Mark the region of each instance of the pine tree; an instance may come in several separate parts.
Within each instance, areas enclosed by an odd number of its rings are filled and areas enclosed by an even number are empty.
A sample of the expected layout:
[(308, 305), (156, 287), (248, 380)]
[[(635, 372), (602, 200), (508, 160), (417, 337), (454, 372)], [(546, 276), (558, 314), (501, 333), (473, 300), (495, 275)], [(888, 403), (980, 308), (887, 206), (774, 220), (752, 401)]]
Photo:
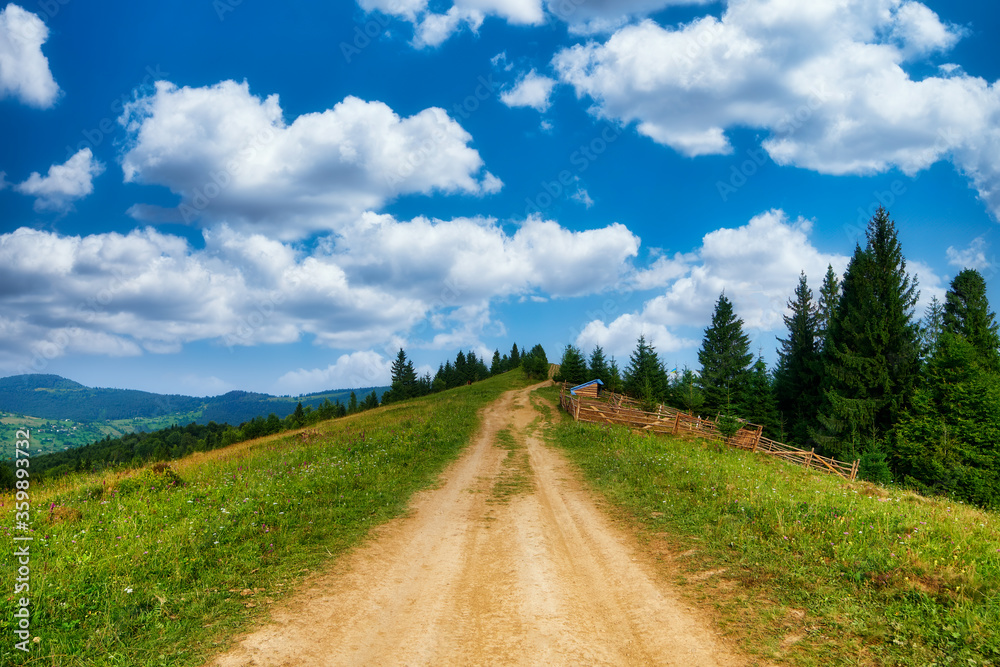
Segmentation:
[(923, 354), (928, 358), (933, 356), (940, 340), (941, 335), (944, 330), (944, 307), (935, 295), (930, 304), (926, 309), (924, 317), (921, 323), (920, 330), (922, 350)]
[(610, 383), (610, 370), (602, 348), (599, 344), (594, 349), (591, 354), (589, 361), (588, 372), (588, 379), (599, 379), (607, 391)]
[(944, 330), (925, 366), (924, 381), (914, 396), (911, 408), (905, 412), (893, 434), (893, 467), (905, 483), (930, 493), (944, 493), (987, 507), (1000, 508), (1000, 377), (983, 366), (981, 352), (961, 335)]
[(833, 270), (832, 265), (829, 265), (819, 295), (818, 307), (816, 313), (816, 335), (815, 333), (817, 351), (821, 351), (824, 346), (831, 321), (839, 303), (841, 292), (841, 287), (837, 277)]
[(549, 363), (544, 349), (540, 344), (536, 344), (527, 354), (521, 356), (521, 365), (527, 375), (532, 378), (537, 379), (543, 379), (548, 378), (549, 370)]
[(735, 315), (732, 304), (723, 293), (717, 301), (711, 324), (706, 330), (698, 358), (702, 366), (700, 379), (705, 398), (704, 408), (710, 411), (734, 412), (740, 414), (749, 399), (747, 392), (749, 381), (749, 371), (754, 357), (749, 350), (749, 338), (743, 331), (743, 321)]
[(672, 387), (672, 403), (682, 407), (692, 416), (698, 415), (704, 404), (704, 396), (695, 373), (685, 365)]
[(610, 392), (619, 393), (623, 393), (623, 384), (620, 371), (616, 359), (612, 357), (608, 366), (608, 378), (606, 390)]
[[(783, 317), (789, 333), (787, 339), (779, 339), (778, 362), (774, 380), (774, 396), (777, 408), (793, 442), (803, 447), (809, 442), (809, 427), (815, 427), (814, 420), (820, 401), (820, 360), (817, 342), (818, 332), (816, 307), (812, 300), (812, 292), (808, 286), (806, 276), (803, 271), (793, 298), (787, 304), (792, 313)], [(777, 419), (772, 426), (778, 426)]]
[(498, 349), (495, 349), (491, 364), (490, 371), (490, 375), (493, 376), (497, 375), (503, 372), (502, 364), (502, 360)]
[(371, 393), (367, 395), (365, 399), (360, 408), (362, 410), (368, 410), (373, 409), (379, 407), (379, 399), (375, 390), (373, 389)]
[(351, 391), (349, 398), (348, 409), (348, 413), (352, 414), (358, 411), (358, 400), (356, 395), (354, 391)]
[(625, 393), (643, 403), (646, 410), (653, 410), (657, 404), (666, 399), (668, 384), (666, 373), (658, 356), (653, 346), (647, 343), (644, 335), (640, 335), (636, 348), (631, 356), (629, 365), (625, 372), (623, 384)]
[(571, 344), (567, 344), (562, 357), (558, 374), (555, 380), (558, 382), (567, 382), (574, 386), (582, 383), (588, 381), (586, 363), (582, 353), (579, 349)]
[(1000, 372), (1000, 337), (994, 313), (990, 311), (986, 291), (986, 284), (981, 274), (973, 269), (965, 269), (954, 278), (946, 295), (943, 316), (943, 325), (948, 331), (963, 336), (977, 351), (984, 367), (992, 372)]
[(758, 357), (750, 372), (748, 386), (749, 394), (753, 399), (744, 406), (743, 416), (747, 421), (764, 427), (763, 431), (766, 436), (773, 438), (777, 436), (780, 421), (774, 393), (773, 380), (762, 355)]
[(383, 402), (389, 403), (414, 397), (417, 392), (417, 376), (412, 362), (408, 360), (404, 350), (401, 347), (391, 367), (391, 388), (383, 397)]
[(485, 361), (485, 357), (483, 358), (476, 358), (473, 368), (473, 381), (478, 381), (486, 379), (490, 376), (490, 370)]
[(516, 343), (514, 343), (509, 356), (510, 360), (510, 369), (518, 368), (521, 364), (521, 359), (518, 347)]
[(884, 462), (884, 440), (898, 420), (912, 397), (919, 370), (919, 328), (913, 320), (913, 308), (917, 299), (916, 282), (906, 271), (906, 264), (893, 222), (883, 208), (879, 209), (868, 224), (866, 248), (858, 246), (843, 279), (842, 294), (834, 317), (831, 321), (824, 353), (824, 388), (818, 428), (811, 434), (825, 452), (841, 458), (862, 457), (862, 473), (869, 478), (884, 479), (888, 472)]
[(460, 349), (456, 356), (454, 367), (455, 382), (455, 386), (467, 384), (471, 379), (468, 362), (465, 353)]

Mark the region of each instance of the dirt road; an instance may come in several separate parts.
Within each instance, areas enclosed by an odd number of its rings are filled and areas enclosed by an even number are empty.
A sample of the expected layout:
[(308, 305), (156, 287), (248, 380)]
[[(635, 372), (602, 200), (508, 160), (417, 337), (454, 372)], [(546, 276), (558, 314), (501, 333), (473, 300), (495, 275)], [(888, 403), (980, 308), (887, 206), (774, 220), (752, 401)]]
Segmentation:
[(436, 665), (739, 665), (745, 662), (730, 652), (704, 619), (689, 608), (655, 574), (629, 538), (607, 520), (559, 453), (543, 444), (535, 427), (539, 416), (526, 389), (508, 393), (486, 410), (483, 427), (461, 459), (448, 469), (439, 488), (417, 495), (411, 514), (378, 529), (377, 536), (333, 564), (330, 572), (311, 580), (309, 589), (274, 614), (274, 623), (243, 638), (236, 649), (211, 663), (220, 666)]

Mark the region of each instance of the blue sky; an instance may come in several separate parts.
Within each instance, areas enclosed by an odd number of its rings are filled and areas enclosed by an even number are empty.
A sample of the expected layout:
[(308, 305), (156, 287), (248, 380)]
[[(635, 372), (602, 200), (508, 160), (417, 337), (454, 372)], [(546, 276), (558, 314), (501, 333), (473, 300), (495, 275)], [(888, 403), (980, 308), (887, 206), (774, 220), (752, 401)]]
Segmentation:
[(1000, 11), (992, 3), (883, 0), (617, 0), (373, 0), (284, 3), (280, 9), (250, 0), (190, 0), (164, 4), (46, 0), (0, 6), (0, 374), (54, 372), (91, 385), (202, 395), (245, 389), (285, 394), (388, 382), (388, 363), (401, 345), (427, 371), (462, 348), (485, 354), (540, 342), (555, 360), (568, 342), (589, 351), (599, 343), (624, 366), (640, 332), (650, 338), (668, 366), (697, 366), (697, 348), (721, 290), (733, 300), (755, 347), (773, 364), (785, 306), (803, 269), (816, 290), (829, 263), (842, 272), (876, 205), (889, 208), (922, 294), (917, 315), (964, 266), (984, 272), (993, 302), (1000, 300), (994, 251), (1000, 199), (1000, 64), (996, 48)]

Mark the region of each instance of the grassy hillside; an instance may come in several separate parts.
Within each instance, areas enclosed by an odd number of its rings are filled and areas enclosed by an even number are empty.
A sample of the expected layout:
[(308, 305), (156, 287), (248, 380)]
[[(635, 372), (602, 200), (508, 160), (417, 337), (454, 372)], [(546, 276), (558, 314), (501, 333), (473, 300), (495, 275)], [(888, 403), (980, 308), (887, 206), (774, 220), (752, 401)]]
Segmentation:
[[(31, 581), (32, 634), (39, 637), (30, 658), (47, 665), (199, 665), (211, 653), (221, 650), (233, 634), (265, 615), (269, 604), (288, 595), (307, 572), (363, 538), (371, 527), (401, 513), (413, 492), (432, 483), (444, 466), (463, 448), (478, 425), (478, 410), (508, 389), (527, 384), (520, 369), (486, 381), (326, 423), (314, 429), (242, 443), (175, 462), (176, 479), (169, 470), (159, 475), (150, 469), (129, 478), (73, 475), (41, 488), (31, 487), (32, 518)], [(21, 664), (26, 657), (13, 649), (14, 608), (12, 597), (3, 596), (0, 605), (0, 664)], [(0, 497), (5, 537), (0, 542), (0, 563), (14, 563), (14, 534), (13, 497)]]
[[(128, 433), (159, 430), (173, 425), (206, 424), (211, 421), (237, 426), (258, 416), (266, 417), (272, 412), (282, 419), (294, 411), (298, 402), (317, 408), (326, 400), (348, 405), (351, 390), (324, 391), (297, 397), (238, 391), (212, 397), (198, 397), (159, 394), (135, 390), (89, 387), (56, 375), (27, 374), (0, 378), (0, 441), (11, 442), (17, 429), (32, 428), (37, 453), (47, 453), (90, 444), (106, 437), (116, 438)], [(367, 387), (354, 390), (359, 401), (374, 389), (380, 397), (389, 387)]]
[[(736, 450), (718, 451), (717, 446), (636, 434), (620, 428), (603, 428), (563, 419), (549, 435), (581, 467), (590, 483), (626, 515), (652, 550), (684, 573), (680, 580), (691, 593), (717, 606), (726, 628), (765, 663), (867, 665), (1000, 665), (1000, 516), (948, 501), (926, 499), (911, 492), (848, 482)], [(557, 405), (558, 389), (547, 389), (542, 392)]]
[[(84, 421), (49, 419), (0, 412), (0, 442), (13, 442), (17, 430), (27, 428), (31, 429), (34, 453), (38, 455), (83, 446), (97, 441), (109, 436), (113, 439), (129, 433), (164, 429), (176, 424), (183, 425), (199, 421), (202, 414), (201, 410), (192, 412), (167, 414), (157, 417), (96, 421)], [(10, 458), (10, 452), (5, 452), (0, 458)]]

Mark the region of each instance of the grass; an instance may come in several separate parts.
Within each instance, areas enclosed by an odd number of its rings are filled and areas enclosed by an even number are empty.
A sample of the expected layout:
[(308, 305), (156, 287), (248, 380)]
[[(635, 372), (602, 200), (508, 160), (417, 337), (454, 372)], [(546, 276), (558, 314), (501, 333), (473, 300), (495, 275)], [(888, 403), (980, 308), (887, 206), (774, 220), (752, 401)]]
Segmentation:
[(506, 504), (514, 496), (530, 492), (533, 485), (533, 476), (528, 453), (524, 444), (518, 440), (508, 427), (497, 432), (495, 446), (504, 448), (508, 452), (502, 463), (502, 468), (494, 483), (490, 498), (487, 502)]
[[(478, 426), (478, 411), (506, 390), (528, 384), (519, 370), (483, 382), (322, 424), (312, 429), (253, 441), (171, 462), (170, 471), (150, 469), (127, 478), (113, 475), (74, 475), (31, 488), (33, 527), (31, 549), (31, 629), (39, 639), (28, 656), (14, 650), (13, 581), (0, 603), (1, 664), (90, 665), (198, 665), (226, 647), (234, 634), (266, 619), (268, 605), (290, 595), (306, 574), (363, 539), (372, 527), (403, 513), (413, 492), (433, 484), (442, 468), (459, 454)], [(0, 561), (13, 568), (13, 497), (0, 496), (4, 535), (0, 542)]]
[[(737, 450), (718, 452), (708, 445), (563, 420), (549, 429), (549, 439), (565, 450), (591, 484), (625, 515), (653, 551), (659, 551), (688, 593), (716, 606), (724, 629), (761, 662), (809, 665), (1000, 665), (1000, 516), (951, 501), (924, 498), (909, 491), (845, 481)], [(539, 394), (556, 401), (558, 389), (542, 389)]]
[[(107, 437), (116, 438), (140, 430), (151, 431), (166, 428), (176, 424), (186, 425), (200, 418), (202, 414), (201, 410), (192, 412), (167, 414), (156, 417), (112, 420), (82, 421), (49, 419), (18, 415), (10, 413), (0, 413), (0, 442), (8, 443), (13, 441), (17, 430), (30, 428), (32, 437), (32, 451), (36, 455), (60, 451), (93, 443)], [(12, 451), (7, 451), (2, 458), (13, 458)]]

